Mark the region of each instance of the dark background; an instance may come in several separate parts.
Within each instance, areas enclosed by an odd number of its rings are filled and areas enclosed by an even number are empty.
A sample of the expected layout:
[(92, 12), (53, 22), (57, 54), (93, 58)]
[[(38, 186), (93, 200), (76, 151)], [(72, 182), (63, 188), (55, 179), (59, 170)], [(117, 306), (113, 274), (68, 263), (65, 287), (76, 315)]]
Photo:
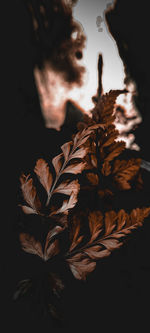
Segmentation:
[[(1, 252), (2, 258), (1, 262), (3, 282), (1, 283), (2, 289), (2, 304), (4, 312), (3, 316), (5, 327), (3, 331), (7, 332), (9, 327), (17, 332), (27, 332), (51, 330), (53, 332), (61, 330), (55, 323), (47, 318), (43, 319), (34, 309), (25, 302), (14, 305), (11, 299), (15, 282), (17, 278), (14, 273), (17, 269), (13, 255), (13, 235), (12, 226), (15, 220), (17, 181), (19, 173), (19, 158), (22, 145), (21, 129), (23, 124), (24, 115), (32, 98), (36, 95), (32, 72), (32, 63), (31, 59), (32, 51), (30, 40), (29, 20), (22, 1), (6, 1), (2, 8), (3, 19), (2, 28), (3, 39), (2, 50), (3, 59), (0, 66), (4, 71), (4, 77), (1, 77), (3, 89), (2, 94), (2, 101), (4, 98), (4, 105), (1, 110), (1, 164), (2, 168), (1, 179), (3, 185), (1, 189), (1, 240), (2, 248)], [(129, 330), (139, 326), (145, 331), (145, 327), (149, 327), (149, 304), (150, 291), (149, 284), (150, 279), (149, 248), (149, 229), (148, 224), (133, 236), (131, 242), (121, 250), (120, 255), (114, 254), (105, 262), (100, 263), (94, 273), (89, 279), (87, 285), (83, 287), (81, 283), (76, 284), (70, 273), (68, 292), (66, 296), (66, 309), (69, 328), (73, 331), (84, 331), (88, 323), (94, 333), (104, 325), (106, 330), (113, 327), (118, 331), (124, 327)], [(136, 131), (136, 140), (141, 148), (140, 154), (143, 159), (150, 161), (149, 145), (150, 141), (150, 96), (149, 92), (150, 84), (149, 14), (148, 1), (139, 1), (119, 0), (114, 13), (108, 15), (108, 19), (112, 33), (118, 44), (120, 54), (126, 65), (128, 74), (136, 81), (139, 94), (137, 104), (144, 120)], [(147, 201), (150, 193), (149, 188), (149, 176), (145, 173), (146, 188), (145, 195), (142, 199)], [(127, 197), (123, 199), (128, 205)], [(135, 206), (138, 203), (135, 198)]]

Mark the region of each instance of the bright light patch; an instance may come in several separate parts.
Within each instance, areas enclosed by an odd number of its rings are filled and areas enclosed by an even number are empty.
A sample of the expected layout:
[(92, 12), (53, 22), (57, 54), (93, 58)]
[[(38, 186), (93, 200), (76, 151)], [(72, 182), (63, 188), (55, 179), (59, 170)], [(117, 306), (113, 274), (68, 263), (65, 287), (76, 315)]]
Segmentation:
[[(119, 54), (117, 45), (109, 31), (105, 19), (105, 10), (109, 7), (113, 7), (114, 1), (105, 0), (101, 1), (93, 0), (94, 1), (86, 0), (79, 0), (74, 8), (73, 13), (74, 19), (78, 21), (81, 24), (87, 39), (86, 43), (86, 47), (83, 53), (82, 63), (85, 65), (87, 73), (82, 88), (75, 88), (70, 92), (69, 97), (77, 103), (82, 108), (87, 112), (91, 110), (95, 105), (92, 100), (93, 96), (97, 95), (98, 83), (98, 60), (99, 54), (102, 54), (103, 60), (103, 68), (102, 79), (103, 93), (106, 93), (113, 89), (128, 89), (130, 93), (121, 95), (117, 99), (117, 104), (125, 108), (128, 119), (127, 124), (120, 124), (115, 121), (115, 124), (120, 133), (119, 141), (121, 139), (126, 142), (126, 147), (137, 150), (141, 149), (133, 142), (135, 138), (133, 134), (127, 134), (131, 129), (142, 121), (142, 119), (132, 100), (132, 96), (136, 89), (134, 83), (132, 83), (127, 87), (124, 82), (125, 76), (124, 66)], [(126, 131), (127, 135), (123, 135)]]
[(112, 89), (122, 89), (125, 87), (124, 82), (125, 75), (124, 71), (124, 67), (122, 62), (119, 56), (117, 47), (116, 43), (109, 32), (105, 21), (104, 12), (107, 6), (111, 5), (112, 1), (105, 0), (103, 1), (99, 1), (95, 0), (91, 1), (87, 0), (79, 0), (74, 8), (73, 13), (74, 19), (78, 21), (82, 26), (87, 39), (86, 43), (86, 47), (83, 53), (83, 59), (82, 61), (86, 68), (87, 72), (85, 82), (82, 88), (74, 88), (70, 95), (85, 111), (88, 111), (94, 107), (94, 103), (92, 101), (92, 96), (95, 96), (97, 94), (98, 82), (98, 70), (97, 72), (98, 58), (99, 54), (101, 53), (103, 57), (103, 77), (102, 75), (103, 93), (107, 92)]

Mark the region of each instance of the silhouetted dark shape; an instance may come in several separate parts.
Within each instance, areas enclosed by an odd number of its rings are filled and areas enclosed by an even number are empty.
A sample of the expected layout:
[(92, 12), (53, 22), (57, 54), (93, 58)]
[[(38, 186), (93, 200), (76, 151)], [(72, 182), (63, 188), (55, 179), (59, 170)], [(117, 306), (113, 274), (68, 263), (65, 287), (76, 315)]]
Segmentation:
[[(36, 1), (32, 0), (24, 0), (25, 5), (30, 15), (30, 20), (31, 40), (33, 51), (33, 65), (43, 69), (44, 64), (46, 61), (50, 63), (54, 70), (58, 71), (63, 73), (65, 80), (71, 83), (75, 83), (82, 84), (82, 75), (84, 71), (84, 67), (78, 64), (76, 60), (82, 58), (82, 49), (84, 45), (85, 40), (85, 36), (82, 30), (80, 25), (73, 19), (72, 12), (72, 6), (66, 2), (62, 0), (51, 0), (53, 1), (45, 0)], [(74, 38), (73, 34), (76, 34)]]
[(136, 137), (136, 141), (141, 148), (140, 154), (143, 159), (150, 160), (150, 153), (148, 143), (150, 140), (150, 133), (149, 129), (150, 125), (150, 99), (149, 95), (150, 87), (150, 48), (148, 47), (149, 25), (149, 4), (147, 0), (140, 1), (118, 0), (115, 3), (114, 8), (110, 10), (106, 13), (106, 20), (110, 31), (115, 40), (116, 40), (120, 55), (125, 65), (126, 78), (125, 82), (129, 82), (131, 80), (135, 81), (137, 88), (138, 95), (134, 97), (136, 105), (142, 115), (143, 121), (138, 127), (134, 133)]
[(99, 54), (97, 67), (98, 73), (98, 82), (97, 95), (92, 97), (93, 102), (96, 103), (98, 102), (98, 98), (102, 95), (103, 91), (102, 77), (103, 71), (103, 58), (102, 54)]
[[(13, 121), (11, 133), (5, 132), (9, 139), (9, 145), (7, 161), (1, 156), (5, 167), (8, 161), (8, 175), (2, 174), (5, 181), (7, 194), (4, 224), (5, 231), (2, 235), (4, 245), (2, 253), (5, 260), (2, 264), (5, 272), (5, 281), (3, 285), (6, 308), (5, 331), (7, 331), (7, 323), (11, 324), (11, 329), (17, 333), (22, 332), (44, 332), (48, 330), (55, 332), (63, 332), (63, 327), (47, 316), (40, 312), (38, 308), (38, 302), (32, 300), (29, 306), (28, 299), (14, 304), (12, 297), (15, 286), (24, 276), (24, 271), (28, 279), (27, 267), (31, 268), (35, 276), (39, 268), (39, 262), (35, 260), (34, 265), (31, 257), (21, 251), (16, 229), (14, 227), (18, 221), (16, 221), (17, 214), (15, 214), (11, 204), (18, 199), (14, 188), (9, 181), (10, 175), (17, 178), (22, 167), (29, 168), (28, 163), (34, 163), (35, 159), (47, 155), (49, 159), (57, 153), (63, 143), (69, 139), (72, 133), (70, 125), (74, 111), (70, 104), (69, 120), (63, 127), (63, 131), (58, 136), (55, 130), (51, 130), (51, 140), (47, 141), (49, 130), (45, 130), (39, 116), (40, 112), (38, 98), (33, 79), (33, 65), (42, 63), (43, 53), (34, 53), (38, 43), (33, 48), (30, 32), (29, 16), (22, 2), (16, 0), (8, 6), (9, 12), (12, 8), (10, 23), (6, 15), (6, 25), (10, 24), (9, 35), (10, 46), (13, 38), (13, 46), (9, 52), (9, 57), (13, 71), (13, 78), (9, 72), (8, 81), (7, 99), (13, 82), (13, 89), (17, 103), (15, 104), (13, 98), (10, 102), (10, 106), (7, 110), (8, 114), (17, 112), (19, 120), (15, 125)], [(149, 282), (149, 223), (131, 239), (130, 246), (124, 246), (119, 253), (114, 253), (107, 261), (103, 260), (97, 266), (91, 277), (87, 280), (87, 284), (74, 280), (68, 268), (61, 264), (58, 269), (69, 284), (62, 306), (65, 311), (65, 319), (70, 332), (85, 331), (87, 325), (95, 331), (105, 325), (106, 330), (116, 328), (116, 318), (122, 322), (125, 328), (136, 329), (136, 325), (141, 319), (143, 328), (146, 322), (146, 314), (142, 315), (142, 310), (146, 311), (145, 303), (149, 300), (150, 293)], [(114, 203), (115, 210), (122, 207), (130, 209), (134, 199), (136, 207), (141, 207), (141, 196), (135, 196), (135, 190), (124, 193), (119, 193)], [(39, 276), (35, 277), (35, 283), (39, 292), (41, 292), (41, 285), (45, 291), (47, 281)], [(147, 182), (146, 200), (148, 201), (149, 186)], [(116, 17), (117, 32), (119, 30), (118, 17)], [(80, 117), (80, 113), (76, 112), (79, 118), (75, 116), (75, 123)], [(130, 3), (124, 1), (123, 7)], [(32, 222), (35, 226), (35, 220), (31, 217)], [(143, 194), (142, 203), (146, 201)], [(47, 293), (39, 296), (47, 297)], [(128, 25), (128, 15), (125, 19)], [(16, 136), (15, 146), (13, 136)], [(48, 146), (42, 146), (45, 141)], [(49, 265), (44, 268), (49, 270)], [(20, 84), (18, 90), (18, 80)], [(107, 163), (105, 167), (107, 172)], [(58, 140), (56, 143), (56, 135)], [(9, 227), (5, 227), (8, 223)], [(53, 283), (53, 275), (51, 279)]]

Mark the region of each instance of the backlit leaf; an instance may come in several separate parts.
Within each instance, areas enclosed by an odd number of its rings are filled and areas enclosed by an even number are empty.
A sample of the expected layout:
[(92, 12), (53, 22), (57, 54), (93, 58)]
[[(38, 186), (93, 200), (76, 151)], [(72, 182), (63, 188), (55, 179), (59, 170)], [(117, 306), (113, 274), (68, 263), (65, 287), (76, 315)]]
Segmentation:
[(102, 170), (102, 174), (105, 176), (109, 176), (111, 172), (111, 166), (107, 160), (103, 163)]
[(52, 159), (52, 163), (54, 167), (56, 174), (57, 175), (58, 175), (62, 167), (63, 162), (62, 164), (62, 158), (63, 154), (62, 153), (58, 155)]
[(28, 174), (28, 176), (25, 176), (24, 174), (20, 176), (21, 188), (23, 195), (24, 199), (33, 210), (33, 211), (38, 212), (41, 207), (41, 204), (39, 198), (38, 198), (35, 186), (33, 185), (33, 181), (31, 177), (30, 179)]
[(105, 158), (105, 160), (110, 162), (111, 161), (116, 157), (121, 154), (121, 153), (125, 148), (125, 143), (124, 141), (120, 141), (118, 142), (114, 142), (112, 146), (111, 147), (111, 151)]
[(96, 263), (91, 261), (89, 258), (85, 258), (80, 261), (75, 261), (73, 256), (73, 258), (67, 260), (69, 263), (70, 268), (75, 278), (81, 280), (85, 280), (87, 275), (87, 274), (91, 273), (95, 268), (96, 267)]
[(87, 173), (86, 176), (90, 183), (94, 186), (98, 185), (99, 181), (98, 175), (93, 173)]
[(38, 214), (35, 210), (30, 207), (22, 205), (20, 205), (22, 209), (25, 214)]
[(70, 235), (71, 241), (71, 245), (69, 249), (69, 251), (71, 251), (82, 241), (83, 237), (83, 234), (82, 236), (78, 236), (80, 235), (80, 231), (81, 223), (80, 219), (75, 216), (74, 215), (73, 220), (71, 224), (71, 230)]
[(79, 186), (78, 180), (75, 180), (71, 182), (67, 181), (65, 181), (59, 184), (60, 185), (56, 187), (54, 191), (54, 193), (61, 193), (67, 195), (69, 195), (70, 196), (73, 191), (77, 194), (78, 193), (80, 189), (80, 184)]
[(51, 244), (47, 246), (47, 243), (44, 250), (44, 254), (43, 259), (46, 261), (50, 259), (54, 256), (58, 254), (59, 252), (59, 240), (58, 239), (54, 240)]
[(22, 247), (22, 249), (26, 252), (32, 254), (37, 255), (43, 259), (43, 253), (41, 244), (38, 240), (37, 242), (34, 237), (29, 235), (30, 234), (22, 233), (19, 236), (19, 237)]
[(70, 150), (72, 145), (72, 141), (71, 141), (69, 142), (68, 142), (62, 145), (61, 148), (62, 149), (65, 161), (67, 161), (69, 156)]
[(115, 223), (117, 219), (117, 213), (116, 213), (113, 211), (109, 211), (105, 213), (105, 234), (106, 236), (112, 233), (112, 232), (116, 225), (116, 223)]
[(80, 163), (70, 165), (63, 170), (62, 174), (67, 173), (78, 174), (82, 172), (84, 170), (86, 163), (82, 162)]
[(89, 226), (91, 234), (91, 238), (89, 243), (93, 242), (99, 235), (102, 230), (103, 224), (103, 216), (101, 212), (99, 211), (92, 211), (94, 212), (90, 212), (88, 216)]
[(42, 159), (39, 159), (36, 163), (34, 170), (34, 171), (37, 175), (39, 179), (39, 180), (45, 189), (48, 194), (52, 185), (53, 179), (52, 174), (50, 173), (48, 164)]

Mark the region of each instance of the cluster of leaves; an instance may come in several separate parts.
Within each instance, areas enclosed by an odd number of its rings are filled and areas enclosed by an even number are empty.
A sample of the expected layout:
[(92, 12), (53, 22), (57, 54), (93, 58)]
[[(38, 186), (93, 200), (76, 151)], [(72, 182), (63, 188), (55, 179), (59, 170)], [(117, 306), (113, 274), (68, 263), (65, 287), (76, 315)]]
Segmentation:
[(117, 141), (119, 133), (114, 124), (115, 118), (115, 102), (120, 93), (124, 93), (124, 91), (116, 90), (111, 90), (108, 94), (102, 95), (92, 113), (92, 118), (86, 115), (83, 123), (79, 123), (79, 129), (85, 128), (90, 125), (94, 123), (100, 122), (104, 125), (104, 129), (100, 131), (97, 129), (96, 133), (93, 134), (88, 141), (90, 153), (86, 157), (86, 176), (89, 181), (90, 185), (98, 186), (99, 190), (99, 194), (102, 198), (106, 194), (113, 195), (113, 192), (120, 190), (126, 190), (131, 188), (133, 180), (139, 177), (140, 172), (141, 158), (137, 159), (133, 158), (128, 160), (119, 159), (118, 156), (124, 151), (125, 147), (124, 141)]
[(74, 223), (74, 229), (75, 229), (69, 250), (66, 255), (66, 259), (70, 266), (72, 272), (76, 279), (85, 280), (87, 275), (95, 269), (97, 260), (105, 257), (109, 256), (112, 251), (121, 247), (126, 236), (139, 227), (142, 226), (144, 220), (150, 213), (150, 207), (146, 208), (137, 208), (132, 210), (130, 214), (127, 214), (123, 208), (117, 213), (113, 210), (106, 212), (104, 215), (99, 211), (88, 212), (88, 218), (90, 233), (88, 242), (87, 242), (79, 247), (83, 239), (84, 235), (80, 234), (81, 232), (81, 220), (75, 216)]
[[(75, 278), (81, 280), (85, 280), (87, 275), (95, 269), (97, 260), (109, 256), (112, 251), (119, 248), (123, 244), (126, 237), (143, 224), (144, 220), (150, 213), (150, 207), (140, 208), (135, 207), (129, 214), (123, 208), (116, 212), (113, 208), (113, 196), (119, 191), (125, 191), (130, 189), (134, 183), (142, 183), (140, 172), (141, 159), (118, 159), (125, 148), (125, 142), (116, 141), (118, 133), (114, 125), (115, 116), (114, 111), (115, 102), (118, 95), (124, 91), (116, 90), (111, 91), (107, 94), (100, 97), (98, 103), (92, 111), (90, 116), (85, 115), (83, 122), (78, 124), (78, 133), (74, 135), (72, 141), (66, 143), (61, 147), (62, 153), (53, 158), (51, 166), (48, 166), (47, 162), (42, 159), (37, 160), (34, 170), (34, 174), (44, 190), (46, 194), (46, 200), (42, 203), (38, 192), (31, 175), (22, 175), (20, 179), (23, 201), (20, 205), (23, 212), (27, 215), (35, 214), (45, 219), (45, 223), (48, 223), (49, 229), (43, 244), (32, 235), (25, 232), (20, 232), (20, 240), (22, 248), (25, 252), (39, 256), (42, 260), (50, 262), (53, 257), (60, 256), (64, 262), (68, 264)], [(60, 245), (60, 236), (62, 237), (66, 231), (68, 236), (64, 251)], [(94, 199), (91, 206), (92, 193), (94, 193)], [(108, 198), (111, 199), (108, 206)], [(85, 206), (88, 207), (85, 211)]]

